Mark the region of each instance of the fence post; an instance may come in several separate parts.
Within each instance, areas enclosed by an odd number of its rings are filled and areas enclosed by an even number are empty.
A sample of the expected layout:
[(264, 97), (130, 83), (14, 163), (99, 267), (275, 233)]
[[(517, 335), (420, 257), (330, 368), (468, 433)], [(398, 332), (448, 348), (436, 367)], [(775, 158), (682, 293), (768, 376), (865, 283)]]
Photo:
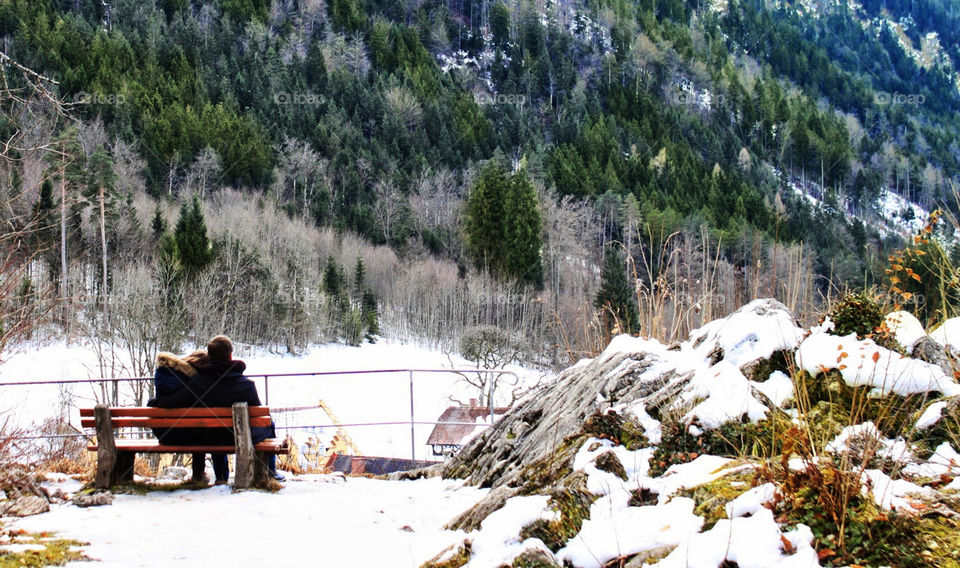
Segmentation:
[(494, 420), (494, 411), (495, 405), (494, 400), (495, 392), (497, 381), (499, 381), (502, 375), (498, 372), (495, 376), (491, 372), (490, 386), (489, 401), (489, 409), (490, 423), (492, 427)]
[(410, 413), (410, 425), (411, 447), (411, 460), (416, 460), (415, 453), (415, 432), (414, 409), (414, 374), (412, 369), (408, 370), (409, 378)]

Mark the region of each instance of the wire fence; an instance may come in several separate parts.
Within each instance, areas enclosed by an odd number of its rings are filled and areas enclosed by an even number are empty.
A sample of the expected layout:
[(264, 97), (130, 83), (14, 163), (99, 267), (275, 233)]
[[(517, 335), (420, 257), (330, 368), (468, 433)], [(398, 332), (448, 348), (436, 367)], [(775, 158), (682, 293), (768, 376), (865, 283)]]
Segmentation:
[[(438, 426), (436, 425), (488, 428), (494, 424), (497, 415), (495, 404), (497, 388), (503, 377), (513, 378), (507, 385), (516, 387), (521, 379), (515, 372), (502, 369), (450, 369), (428, 368), (398, 368), (392, 369), (246, 374), (247, 378), (254, 380), (262, 385), (263, 405), (270, 406), (270, 381), (318, 378), (381, 375), (396, 375), (406, 379), (407, 387), (407, 400), (395, 400), (394, 405), (409, 406), (409, 419), (340, 422), (322, 403), (315, 406), (271, 407), (271, 413), (286, 413), (310, 410), (324, 410), (331, 423), (317, 424), (276, 425), (277, 431), (318, 430), (352, 428), (409, 426), (410, 438), (410, 459), (416, 460), (416, 426)], [(483, 393), (488, 402), (485, 409), (489, 422), (443, 421), (416, 419), (418, 378), (435, 377), (441, 375), (465, 377), (469, 375), (486, 376), (487, 381), (477, 381), (484, 385)], [(7, 399), (7, 389), (43, 386), (88, 384), (102, 387), (124, 383), (152, 383), (153, 377), (118, 377), (97, 379), (64, 379), (14, 380), (0, 383), (0, 390)], [(70, 439), (83, 438), (92, 439), (95, 434), (90, 432), (19, 435), (10, 436), (8, 440), (23, 441)], [(370, 397), (370, 392), (356, 392), (359, 397)]]

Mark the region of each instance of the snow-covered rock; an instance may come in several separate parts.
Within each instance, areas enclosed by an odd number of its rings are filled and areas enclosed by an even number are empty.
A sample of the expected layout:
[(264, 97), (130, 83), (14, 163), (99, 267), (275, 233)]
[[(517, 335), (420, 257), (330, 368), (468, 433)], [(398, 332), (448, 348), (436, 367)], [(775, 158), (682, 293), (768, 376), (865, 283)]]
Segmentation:
[(821, 332), (812, 334), (803, 341), (796, 353), (796, 360), (799, 367), (814, 376), (835, 369), (839, 371), (846, 384), (852, 387), (869, 386), (874, 395), (880, 396), (892, 393), (904, 396), (918, 393), (939, 392), (949, 396), (960, 394), (960, 386), (939, 367), (922, 361), (903, 357), (897, 353), (879, 346), (870, 339), (860, 340), (853, 334), (843, 337)]
[(914, 346), (920, 338), (926, 336), (925, 330), (920, 322), (912, 313), (900, 310), (890, 313), (885, 318), (885, 322), (890, 331), (899, 344), (905, 348), (908, 352), (912, 351)]
[[(868, 387), (873, 397), (925, 393), (960, 394), (960, 386), (939, 366), (880, 347), (871, 340), (837, 336), (829, 319), (809, 331), (801, 328), (787, 308), (772, 300), (755, 300), (734, 313), (692, 332), (687, 340), (669, 347), (647, 339), (619, 335), (597, 358), (583, 361), (561, 373), (557, 381), (528, 396), (489, 431), (464, 448), (442, 473), (496, 488), (474, 509), (450, 524), (455, 527), (477, 527), (482, 519), (521, 494), (561, 495), (594, 498), (577, 534), (553, 552), (539, 548), (541, 542), (496, 536), (514, 559), (519, 549), (535, 547), (541, 565), (597, 567), (617, 558), (662, 567), (719, 565), (801, 567), (819, 566), (811, 530), (802, 524), (789, 531), (779, 527), (772, 511), (779, 499), (777, 484), (765, 483), (751, 490), (746, 481), (758, 465), (742, 453), (710, 454), (728, 431), (707, 435), (724, 425), (761, 421), (777, 412), (779, 420), (801, 424), (804, 417), (791, 405), (796, 389), (789, 372), (799, 368), (815, 376), (834, 369), (849, 387)], [(937, 492), (910, 480), (960, 474), (960, 458), (947, 443), (925, 460), (928, 451), (870, 422), (846, 426), (816, 457), (790, 459), (787, 470), (801, 474), (818, 463), (858, 463), (863, 495), (887, 510), (914, 512)], [(692, 512), (693, 499), (703, 499), (697, 488), (709, 484), (703, 491), (723, 495), (721, 517), (711, 529), (701, 532), (703, 519)], [(929, 340), (915, 321), (901, 313), (895, 319), (894, 333), (905, 348)], [(940, 418), (946, 403), (940, 401), (926, 410), (917, 425), (930, 426)], [(640, 430), (651, 445), (628, 447), (621, 438), (634, 438)], [(682, 458), (672, 462), (671, 448), (658, 448), (668, 433)], [(485, 553), (483, 562), (475, 555), (468, 566), (500, 566), (485, 559), (499, 556)], [(560, 512), (559, 505), (547, 503), (548, 512)], [(890, 469), (903, 473), (890, 478)]]
[(929, 336), (943, 347), (956, 351), (960, 351), (960, 317), (955, 317), (947, 320), (929, 334)]

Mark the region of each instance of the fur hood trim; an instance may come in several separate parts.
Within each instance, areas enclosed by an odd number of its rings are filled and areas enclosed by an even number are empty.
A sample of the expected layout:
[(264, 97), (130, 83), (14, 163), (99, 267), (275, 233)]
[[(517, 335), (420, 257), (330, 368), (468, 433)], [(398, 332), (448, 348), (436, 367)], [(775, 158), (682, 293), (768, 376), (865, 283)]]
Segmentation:
[(193, 377), (197, 374), (197, 370), (186, 361), (173, 353), (165, 352), (158, 353), (156, 363), (158, 367), (167, 367), (179, 372), (189, 377)]

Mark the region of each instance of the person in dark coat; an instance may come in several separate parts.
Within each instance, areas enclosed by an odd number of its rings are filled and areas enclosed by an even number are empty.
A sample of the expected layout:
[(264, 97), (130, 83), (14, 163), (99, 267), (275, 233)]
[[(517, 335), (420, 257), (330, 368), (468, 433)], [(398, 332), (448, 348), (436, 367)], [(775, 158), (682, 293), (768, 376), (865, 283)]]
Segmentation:
[[(158, 398), (165, 398), (180, 390), (187, 388), (192, 378), (198, 374), (197, 367), (209, 362), (206, 351), (198, 350), (185, 357), (181, 358), (172, 353), (160, 352), (157, 356), (157, 364), (154, 377), (155, 397), (147, 405), (152, 406), (158, 406), (151, 403)], [(162, 444), (169, 445), (188, 445), (196, 443), (199, 437), (200, 429), (190, 428), (153, 428), (153, 433)], [(192, 457), (192, 481), (202, 481), (204, 477), (204, 453), (194, 453)]]
[[(260, 406), (261, 404), (254, 382), (244, 377), (245, 363), (232, 358), (233, 346), (229, 338), (221, 335), (213, 338), (207, 345), (207, 360), (196, 367), (197, 372), (184, 387), (164, 396), (156, 396), (147, 405), (170, 408), (203, 406), (208, 407), (230, 407), (237, 402), (245, 402), (250, 406)], [(214, 445), (235, 445), (235, 438), (230, 428), (206, 428), (201, 430), (200, 439), (193, 441)], [(217, 483), (226, 483), (229, 473), (226, 454), (211, 454)], [(275, 429), (272, 423), (270, 427), (251, 427), (251, 436), (254, 444), (275, 436)], [(277, 473), (275, 467), (275, 456), (270, 456), (270, 473), (275, 479), (283, 480), (283, 476)]]

